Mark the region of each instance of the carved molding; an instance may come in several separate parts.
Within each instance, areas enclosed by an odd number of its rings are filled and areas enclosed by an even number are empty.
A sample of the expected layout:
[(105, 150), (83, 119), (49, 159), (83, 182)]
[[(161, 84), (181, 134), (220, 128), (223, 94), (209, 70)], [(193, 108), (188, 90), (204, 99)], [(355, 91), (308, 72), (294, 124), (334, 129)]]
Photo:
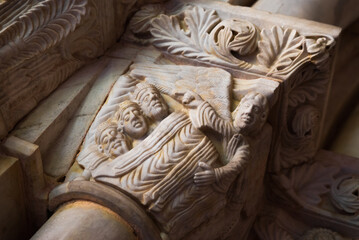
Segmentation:
[[(19, 1), (8, 1), (0, 6), (1, 17), (0, 42), (0, 113), (2, 117), (0, 138), (4, 138), (19, 120), (37, 105), (40, 100), (47, 96), (72, 74), (77, 69), (100, 55), (115, 42), (123, 31), (126, 18), (136, 7), (134, 3), (90, 0), (73, 0), (67, 1), (53, 0), (39, 1), (23, 0)], [(122, 9), (127, 9), (123, 14), (119, 15), (115, 12)]]
[[(274, 26), (270, 29), (260, 29), (249, 21), (238, 19), (221, 19), (214, 10), (208, 10), (198, 6), (191, 6), (186, 8), (180, 13), (173, 11), (163, 15), (165, 11), (154, 4), (138, 11), (130, 23), (130, 28), (135, 35), (151, 33), (152, 37), (147, 38), (149, 42), (169, 54), (211, 64), (217, 65), (280, 78), (285, 78), (307, 63), (312, 62), (318, 66), (328, 58), (327, 52), (335, 43), (333, 37), (326, 35), (302, 35), (293, 29)], [(252, 55), (257, 57), (250, 60), (245, 60)]]

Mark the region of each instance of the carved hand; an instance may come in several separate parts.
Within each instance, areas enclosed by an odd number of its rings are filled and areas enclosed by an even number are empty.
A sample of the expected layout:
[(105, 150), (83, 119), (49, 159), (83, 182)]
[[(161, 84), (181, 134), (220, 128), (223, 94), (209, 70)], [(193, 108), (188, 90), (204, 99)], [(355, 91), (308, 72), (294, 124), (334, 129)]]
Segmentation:
[(204, 186), (212, 184), (216, 181), (215, 173), (213, 168), (207, 164), (203, 162), (199, 162), (198, 164), (202, 171), (198, 172), (194, 175), (194, 183), (198, 186)]
[(191, 109), (195, 109), (196, 108), (204, 101), (201, 97), (200, 95), (193, 91), (189, 90), (183, 91), (176, 90), (171, 93), (172, 97), (177, 101), (181, 103), (186, 107)]

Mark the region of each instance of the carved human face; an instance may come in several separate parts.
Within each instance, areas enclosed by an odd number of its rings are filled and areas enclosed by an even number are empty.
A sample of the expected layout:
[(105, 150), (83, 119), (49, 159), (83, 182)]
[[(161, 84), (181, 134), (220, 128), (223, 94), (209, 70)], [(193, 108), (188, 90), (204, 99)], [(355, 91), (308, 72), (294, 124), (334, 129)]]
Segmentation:
[(242, 101), (238, 107), (237, 107), (235, 116), (234, 117), (234, 126), (240, 131), (245, 134), (251, 134), (261, 129), (266, 119), (266, 114), (265, 112), (258, 101), (254, 99), (248, 99), (243, 102)]
[(125, 152), (129, 151), (129, 147), (128, 143), (122, 133), (116, 130), (118, 129), (115, 128), (106, 128), (101, 134), (99, 141), (99, 148), (100, 152), (103, 152), (106, 156), (110, 157), (114, 157), (114, 158), (125, 153)]
[(135, 139), (139, 139), (140, 138), (146, 134), (148, 129), (146, 121), (139, 108), (132, 105), (132, 106), (127, 107), (123, 112), (121, 119), (119, 123), (123, 129), (124, 133), (125, 133), (129, 136)]
[(166, 103), (160, 94), (156, 90), (151, 88), (146, 88), (148, 89), (142, 90), (144, 91), (140, 96), (138, 100), (142, 110), (143, 110), (144, 114), (150, 118), (156, 120), (161, 120), (167, 116), (168, 114), (168, 108)]

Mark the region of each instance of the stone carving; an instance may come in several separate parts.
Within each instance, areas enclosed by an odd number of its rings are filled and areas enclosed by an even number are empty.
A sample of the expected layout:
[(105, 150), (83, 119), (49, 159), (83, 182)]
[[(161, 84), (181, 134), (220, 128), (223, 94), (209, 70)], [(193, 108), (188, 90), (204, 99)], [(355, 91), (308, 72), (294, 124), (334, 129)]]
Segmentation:
[(344, 212), (349, 214), (353, 214), (357, 215), (359, 211), (359, 197), (358, 199), (359, 194), (358, 189), (359, 191), (359, 180), (358, 176), (349, 175), (345, 175), (340, 177), (333, 182), (331, 186), (331, 190), (330, 195), (332, 202), (336, 208)]
[(304, 236), (299, 239), (302, 240), (315, 240), (319, 239), (332, 240), (344, 240), (344, 238), (339, 235), (339, 234), (328, 229), (320, 228), (316, 228), (308, 231)]
[(114, 158), (124, 153), (129, 151), (129, 145), (128, 141), (125, 136), (122, 132), (118, 131), (118, 125), (113, 122), (106, 121), (98, 127), (98, 132), (96, 133), (95, 140), (98, 147), (98, 151), (103, 154), (110, 158)]
[[(305, 63), (312, 62), (318, 65), (322, 64), (328, 57), (328, 51), (334, 44), (334, 40), (331, 36), (323, 35), (300, 35), (296, 30), (292, 29), (275, 26), (270, 30), (266, 29), (262, 29), (259, 35), (256, 26), (248, 21), (237, 19), (220, 19), (214, 10), (207, 10), (197, 6), (186, 7), (183, 11), (184, 17), (176, 12), (171, 15), (159, 14), (165, 11), (157, 7), (147, 7), (138, 12), (131, 23), (130, 28), (134, 34), (144, 33), (151, 33), (152, 37), (150, 40), (153, 45), (167, 52), (172, 55), (177, 55), (198, 61), (211, 63), (232, 68), (246, 69), (247, 71), (279, 77), (281, 78), (289, 75)], [(257, 61), (253, 61), (243, 60), (242, 56), (250, 55), (256, 52), (258, 45)]]
[[(117, 39), (123, 32), (126, 19), (133, 9), (140, 6), (144, 1), (135, 6), (136, 0), (129, 3), (106, 1), (84, 0), (72, 0), (64, 2), (60, 0), (34, 1), (21, 0), (17, 1), (8, 1), (0, 6), (1, 21), (0, 42), (0, 87), (1, 91), (0, 96), (0, 138), (4, 137), (15, 125), (23, 117), (38, 104), (38, 102), (47, 96), (72, 74), (76, 70), (93, 59), (102, 55)], [(116, 11), (121, 11), (125, 9), (120, 15)]]
[[(318, 134), (320, 121), (320, 114), (319, 110), (314, 107), (310, 105), (302, 105), (295, 110), (294, 116), (291, 122), (292, 126), (288, 129), (282, 134), (283, 140), (282, 139), (284, 149), (282, 150), (281, 155), (282, 159), (281, 164), (285, 169), (293, 165), (297, 165), (301, 163), (309, 161), (315, 155), (316, 151), (316, 138)], [(298, 156), (298, 152), (303, 153)]]
[[(60, 185), (60, 195), (54, 191), (56, 206), (73, 199), (82, 198), (102, 204), (121, 216), (134, 227), (145, 227), (157, 239), (161, 233), (162, 239), (246, 239), (257, 216), (266, 193), (277, 193), (266, 200), (284, 200), (287, 208), (304, 207), (303, 214), (312, 214), (322, 206), (332, 207), (325, 197), (339, 169), (310, 162), (317, 151), (325, 102), (325, 95), (329, 85), (330, 59), (335, 41), (332, 36), (323, 34), (329, 27), (317, 27), (320, 33), (307, 34), (309, 29), (290, 21), (281, 26), (253, 16), (231, 12), (223, 14), (222, 5), (215, 1), (204, 4), (200, 2), (172, 1), (165, 4), (147, 5), (135, 14), (123, 39), (103, 57), (126, 60), (126, 73), (120, 77), (112, 89), (102, 108), (90, 128), (74, 164), (65, 180), (91, 180), (70, 182)], [(0, 131), (3, 117), (8, 122), (7, 131), (25, 114), (78, 68), (91, 59), (102, 55), (121, 33), (128, 14), (145, 1), (114, 1), (72, 0), (65, 3), (57, 0), (46, 0), (41, 2), (31, 1), (31, 6), (20, 5), (13, 25), (2, 24), (0, 35), (0, 75), (5, 91), (1, 92)], [(353, 197), (358, 194), (352, 181), (347, 179), (332, 185), (332, 202), (347, 217), (357, 214), (357, 205)], [(257, 235), (264, 239), (298, 239), (313, 226), (297, 227), (306, 230), (299, 233), (270, 221), (260, 219), (256, 225)], [(37, 78), (35, 97), (30, 100), (21, 98), (36, 87), (26, 86), (14, 95), (17, 84)], [(113, 80), (112, 64), (108, 64), (102, 73)], [(121, 201), (131, 205), (140, 218), (135, 218)], [(337, 237), (328, 231), (318, 230), (323, 238)], [(314, 230), (305, 235), (304, 239), (317, 238)], [(327, 220), (323, 210), (315, 221)], [(76, 178), (81, 170), (78, 164), (85, 169), (80, 177)], [(7, 13), (1, 5), (0, 13)], [(146, 224), (141, 224), (141, 218), (146, 219)], [(5, 114), (14, 109), (14, 115)], [(336, 37), (337, 29), (330, 33)], [(18, 78), (22, 80), (11, 85)]]
[[(75, 27), (79, 24), (86, 12), (86, 8), (87, 0), (75, 0), (69, 1), (64, 4), (58, 0), (57, 1), (50, 0), (37, 3), (21, 15), (21, 21), (15, 21), (3, 31), (1, 32), (0, 39), (0, 46), (2, 46), (2, 53), (5, 57), (1, 58), (0, 63), (0, 68), (5, 72), (9, 71), (11, 68), (15, 68), (25, 60), (30, 58), (56, 44), (67, 36), (70, 32), (74, 31)], [(13, 45), (7, 45), (8, 42), (13, 42)], [(47, 14), (50, 10), (53, 14)], [(22, 54), (18, 54), (19, 50)]]
[[(106, 121), (98, 125), (94, 144), (88, 141), (77, 160), (85, 169), (85, 178), (91, 175), (95, 180), (124, 190), (141, 202), (161, 226), (162, 231), (172, 239), (179, 239), (188, 235), (195, 229), (214, 217), (232, 201), (237, 201), (244, 176), (242, 176), (250, 158), (250, 148), (247, 138), (257, 138), (267, 119), (269, 108), (266, 98), (258, 93), (251, 92), (244, 96), (233, 114), (233, 122), (229, 117), (229, 98), (215, 100), (221, 96), (229, 96), (230, 75), (222, 70), (206, 68), (206, 74), (197, 67), (162, 66), (160, 74), (154, 71), (146, 72), (146, 82), (139, 82), (128, 96), (133, 101), (127, 100), (114, 104), (118, 107)], [(171, 104), (180, 104), (187, 109), (187, 113), (173, 109), (169, 111), (169, 107), (158, 89), (171, 95)], [(146, 66), (134, 65), (130, 75), (141, 78)], [(222, 78), (227, 79), (228, 84), (221, 88), (216, 83)], [(237, 189), (230, 186), (236, 181)], [(126, 144), (125, 138), (129, 140), (133, 144)], [(109, 100), (115, 99), (119, 97), (112, 95)], [(222, 114), (217, 113), (215, 109), (220, 109)], [(169, 78), (164, 79), (166, 72)], [(200, 83), (201, 89), (195, 85)], [(213, 108), (209, 102), (215, 103)], [(101, 118), (101, 110), (97, 118)], [(216, 133), (215, 139), (211, 133)], [(228, 198), (228, 193), (233, 196)], [(133, 77), (127, 77), (128, 81)], [(222, 77), (218, 78), (220, 72)], [(205, 82), (200, 80), (206, 78)]]
[(289, 196), (298, 203), (305, 205), (318, 205), (322, 200), (322, 196), (326, 193), (330, 191), (329, 187), (333, 181), (334, 175), (338, 173), (339, 169), (335, 166), (329, 167), (325, 167), (319, 163), (315, 163), (311, 165), (304, 165), (292, 168), (289, 173), (288, 176), (282, 175), (275, 176), (274, 179), (279, 182)]
[(148, 129), (146, 121), (141, 111), (141, 108), (135, 103), (128, 100), (123, 102), (119, 105), (117, 112), (115, 114), (114, 119), (118, 125), (118, 129), (129, 137), (133, 139), (137, 139), (141, 138), (146, 134)]
[(256, 222), (254, 226), (256, 233), (259, 237), (262, 240), (294, 240), (294, 238), (284, 229), (274, 220), (277, 220), (270, 217), (261, 217)]

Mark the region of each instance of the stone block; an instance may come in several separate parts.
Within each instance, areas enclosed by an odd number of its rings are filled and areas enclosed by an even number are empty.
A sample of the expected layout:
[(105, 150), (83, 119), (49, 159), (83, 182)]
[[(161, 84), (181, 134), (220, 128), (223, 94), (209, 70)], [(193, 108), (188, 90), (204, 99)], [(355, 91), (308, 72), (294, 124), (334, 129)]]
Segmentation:
[(87, 95), (62, 133), (50, 148), (45, 158), (44, 165), (44, 170), (46, 174), (57, 179), (65, 175), (71, 166), (86, 133), (95, 116), (105, 100), (111, 88), (120, 75), (122, 75), (128, 68), (131, 62), (123, 59), (108, 59), (106, 66), (102, 72), (98, 74), (96, 80)]
[(21, 171), (21, 167), (18, 159), (16, 158), (2, 155), (0, 158), (0, 193), (0, 203), (1, 207), (0, 216), (0, 239), (26, 239), (29, 237), (27, 216), (26, 211), (25, 202), (25, 198), (23, 182), (23, 177)]

